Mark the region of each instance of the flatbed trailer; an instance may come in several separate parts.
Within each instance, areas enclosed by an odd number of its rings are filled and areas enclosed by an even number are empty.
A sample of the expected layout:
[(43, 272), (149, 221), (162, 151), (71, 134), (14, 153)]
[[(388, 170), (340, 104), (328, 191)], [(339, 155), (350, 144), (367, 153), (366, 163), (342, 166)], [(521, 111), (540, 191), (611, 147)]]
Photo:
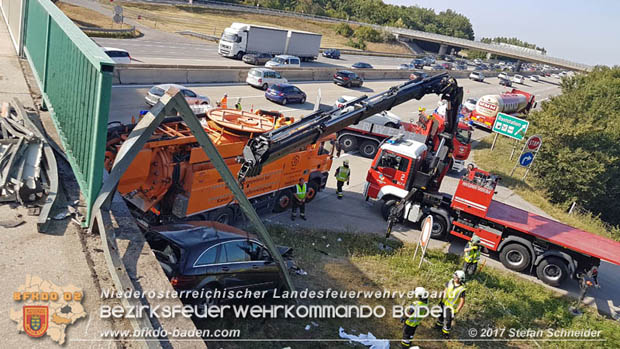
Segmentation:
[(539, 279), (548, 284), (558, 286), (569, 276), (575, 278), (576, 273), (586, 272), (594, 267), (598, 268), (601, 260), (620, 266), (620, 242), (596, 235), (492, 199), (498, 179), (486, 172), (477, 169), (460, 179), (455, 195), (451, 198), (452, 222), (450, 234), (468, 240), (475, 234), (480, 237), (482, 245), (490, 250), (499, 252), (500, 260), (508, 269), (519, 271), (535, 271)]

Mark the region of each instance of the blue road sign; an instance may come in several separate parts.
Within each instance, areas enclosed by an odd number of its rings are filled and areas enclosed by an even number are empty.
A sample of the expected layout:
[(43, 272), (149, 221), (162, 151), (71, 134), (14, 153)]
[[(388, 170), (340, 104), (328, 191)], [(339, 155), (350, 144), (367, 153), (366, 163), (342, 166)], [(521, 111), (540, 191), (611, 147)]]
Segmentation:
[(523, 167), (528, 167), (532, 162), (534, 157), (533, 153), (529, 152), (526, 152), (522, 154), (519, 159), (519, 164)]

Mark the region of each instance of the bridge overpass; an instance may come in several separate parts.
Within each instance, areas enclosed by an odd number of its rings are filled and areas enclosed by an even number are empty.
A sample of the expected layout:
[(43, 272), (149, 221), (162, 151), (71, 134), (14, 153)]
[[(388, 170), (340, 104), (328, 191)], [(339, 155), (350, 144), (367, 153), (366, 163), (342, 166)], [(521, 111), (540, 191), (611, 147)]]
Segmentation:
[(312, 15), (261, 7), (233, 4), (224, 2), (207, 0), (154, 0), (142, 1), (138, 0), (137, 2), (177, 4), (191, 2), (193, 6), (197, 6), (227, 10), (270, 15), (293, 17), (335, 23), (345, 23), (357, 25), (370, 26), (378, 30), (384, 30), (392, 33), (398, 37), (438, 43), (442, 45), (473, 49), (530, 62), (546, 64), (567, 69), (585, 72), (591, 71), (593, 67), (588, 65), (545, 55), (534, 54), (509, 47), (492, 44), (488, 44), (476, 41), (458, 38), (437, 34), (414, 30), (387, 26), (383, 26), (372, 24), (329, 17)]

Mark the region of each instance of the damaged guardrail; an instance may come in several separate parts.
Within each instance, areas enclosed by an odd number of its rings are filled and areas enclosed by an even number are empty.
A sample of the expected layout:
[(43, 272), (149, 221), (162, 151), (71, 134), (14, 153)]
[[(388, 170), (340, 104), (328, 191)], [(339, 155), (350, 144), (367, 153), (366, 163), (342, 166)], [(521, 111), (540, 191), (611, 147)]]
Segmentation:
[(37, 121), (33, 120), (20, 103), (15, 98), (11, 107), (8, 103), (3, 103), (0, 119), (0, 202), (16, 202), (29, 207), (29, 214), (40, 216), (37, 223), (39, 232), (46, 232), (49, 226), (51, 209), (56, 201), (59, 189), (58, 168), (54, 152), (42, 127)]

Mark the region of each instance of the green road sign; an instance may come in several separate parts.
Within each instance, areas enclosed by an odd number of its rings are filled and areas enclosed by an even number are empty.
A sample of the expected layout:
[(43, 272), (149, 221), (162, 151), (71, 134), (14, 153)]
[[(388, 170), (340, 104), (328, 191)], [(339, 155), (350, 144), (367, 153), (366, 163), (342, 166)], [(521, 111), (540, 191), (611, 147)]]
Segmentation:
[(492, 131), (518, 140), (523, 140), (530, 122), (507, 114), (502, 113), (498, 113)]

